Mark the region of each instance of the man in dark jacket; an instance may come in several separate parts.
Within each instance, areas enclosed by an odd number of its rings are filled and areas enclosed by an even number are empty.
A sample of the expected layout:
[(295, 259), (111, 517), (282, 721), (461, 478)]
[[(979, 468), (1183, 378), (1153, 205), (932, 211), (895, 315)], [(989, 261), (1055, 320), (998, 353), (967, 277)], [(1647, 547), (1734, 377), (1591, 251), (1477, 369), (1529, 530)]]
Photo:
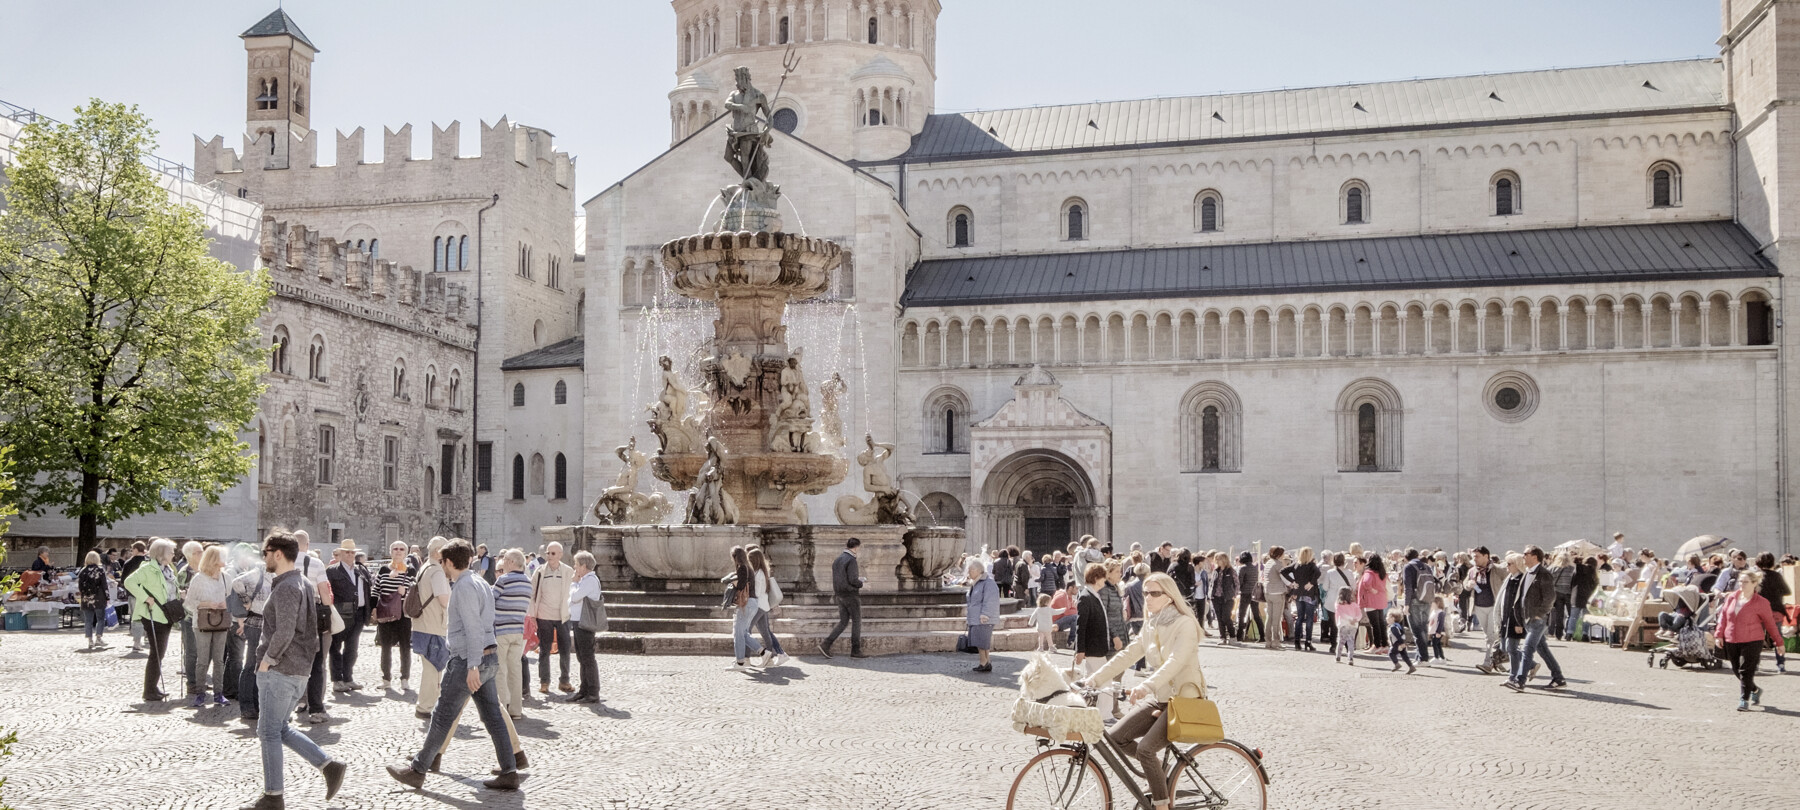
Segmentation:
[(1228, 645), (1240, 639), (1236, 632), (1241, 632), (1241, 628), (1235, 632), (1232, 622), (1233, 603), (1238, 595), (1239, 587), (1237, 574), (1231, 565), (1228, 556), (1222, 552), (1215, 556), (1215, 566), (1214, 577), (1211, 584), (1211, 599), (1220, 637), (1220, 645)]
[(1511, 672), (1506, 685), (1515, 691), (1522, 691), (1535, 669), (1532, 658), (1539, 655), (1550, 668), (1551, 679), (1546, 688), (1555, 689), (1567, 686), (1560, 667), (1547, 645), (1548, 617), (1556, 599), (1554, 576), (1543, 563), (1543, 551), (1533, 544), (1525, 549), (1525, 572), (1516, 578), (1509, 578), (1504, 595), (1507, 637), (1515, 652), (1510, 655)]
[(862, 646), (861, 629), (860, 590), (865, 583), (859, 572), (856, 549), (861, 545), (860, 539), (853, 537), (847, 540), (845, 549), (832, 564), (833, 591), (838, 610), (839, 619), (837, 625), (819, 646), (820, 653), (828, 659), (832, 657), (830, 648), (847, 626), (851, 628), (852, 658), (866, 658)]
[(300, 545), (290, 533), (276, 532), (265, 540), (263, 550), (264, 563), (274, 576), (263, 615), (263, 632), (252, 660), (256, 662), (259, 707), (257, 729), (264, 767), (264, 791), (258, 801), (245, 810), (280, 810), (284, 807), (283, 746), (292, 749), (324, 774), (327, 802), (335, 795), (343, 780), (347, 766), (331, 758), (307, 736), (289, 728), (289, 720), (304, 697), (321, 638), (317, 625), (316, 593), (294, 568)]
[(1011, 594), (1013, 575), (1014, 559), (1019, 553), (1017, 547), (1009, 547), (998, 551), (990, 572), (1002, 598), (1008, 598)]
[(1105, 582), (1106, 576), (1104, 568), (1097, 564), (1090, 565), (1084, 576), (1085, 587), (1080, 590), (1077, 605), (1076, 638), (1074, 664), (1081, 666), (1088, 657), (1103, 663), (1111, 652), (1110, 633), (1103, 603), (1096, 590)]
[(329, 648), (329, 667), (334, 691), (345, 692), (362, 689), (362, 685), (354, 681), (353, 675), (357, 659), (360, 634), (367, 623), (374, 600), (372, 579), (366, 570), (355, 563), (356, 549), (354, 540), (344, 539), (334, 553), (334, 562), (325, 569), (336, 610), (344, 622), (344, 630), (332, 636)]

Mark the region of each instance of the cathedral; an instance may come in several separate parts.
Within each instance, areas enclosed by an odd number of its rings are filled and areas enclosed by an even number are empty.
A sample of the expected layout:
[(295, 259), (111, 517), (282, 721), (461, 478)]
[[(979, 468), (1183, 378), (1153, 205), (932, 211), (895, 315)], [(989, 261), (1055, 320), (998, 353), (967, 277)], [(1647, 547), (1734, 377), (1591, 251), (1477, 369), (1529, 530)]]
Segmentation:
[[(1629, 542), (1664, 549), (1697, 534), (1727, 535), (1746, 548), (1792, 550), (1796, 404), (1781, 308), (1786, 211), (1782, 166), (1800, 165), (1800, 139), (1787, 132), (1800, 65), (1779, 43), (1800, 30), (1800, 7), (1768, 0), (1723, 0), (1718, 58), (960, 113), (935, 112), (937, 0), (791, 0), (782, 4), (677, 0), (668, 150), (587, 201), (574, 200), (574, 164), (545, 131), (505, 119), (481, 126), (480, 155), (458, 154), (459, 123), (433, 127), (429, 150), (415, 158), (411, 126), (383, 133), (381, 160), (367, 160), (361, 128), (322, 151), (307, 91), (320, 49), (279, 9), (246, 31), (246, 128), (241, 147), (196, 139), (198, 174), (261, 204), (260, 257), (278, 286), (266, 333), (275, 359), (259, 424), (258, 528), (283, 524), (364, 541), (455, 532), (495, 546), (535, 546), (544, 528), (592, 521), (590, 506), (621, 470), (619, 445), (657, 446), (646, 420), (664, 354), (689, 372), (711, 315), (670, 290), (660, 246), (715, 224), (721, 189), (738, 180), (722, 156), (737, 67), (771, 99), (770, 181), (780, 184), (786, 228), (841, 244), (845, 259), (826, 299), (789, 307), (809, 386), (838, 391), (845, 444), (892, 443), (898, 484), (926, 521), (968, 528), (969, 545), (1054, 549), (1085, 533), (1110, 542), (1228, 549), (1263, 545), (1504, 547), (1626, 534)], [(833, 523), (832, 500), (861, 492), (855, 478), (803, 500), (814, 522)]]

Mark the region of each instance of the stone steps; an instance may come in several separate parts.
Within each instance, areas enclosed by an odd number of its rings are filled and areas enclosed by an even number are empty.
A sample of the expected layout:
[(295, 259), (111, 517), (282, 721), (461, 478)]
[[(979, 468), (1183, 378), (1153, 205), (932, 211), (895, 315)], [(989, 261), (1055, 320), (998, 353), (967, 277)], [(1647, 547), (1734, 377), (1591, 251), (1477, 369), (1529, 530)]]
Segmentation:
[[(728, 656), (734, 654), (731, 633), (621, 633), (609, 631), (598, 638), (600, 652), (621, 654), (682, 655), (705, 655)], [(865, 619), (863, 639), (864, 653), (874, 655), (953, 651), (961, 629), (899, 632), (872, 632), (871, 622)], [(778, 630), (777, 635), (787, 653), (797, 656), (817, 656), (817, 646), (829, 631), (827, 627), (824, 631), (793, 633)], [(995, 630), (992, 651), (1028, 651), (1035, 648), (1037, 636), (1030, 628)], [(848, 631), (834, 643), (833, 655), (841, 659), (847, 658), (851, 651)], [(971, 666), (978, 659), (970, 655)]]

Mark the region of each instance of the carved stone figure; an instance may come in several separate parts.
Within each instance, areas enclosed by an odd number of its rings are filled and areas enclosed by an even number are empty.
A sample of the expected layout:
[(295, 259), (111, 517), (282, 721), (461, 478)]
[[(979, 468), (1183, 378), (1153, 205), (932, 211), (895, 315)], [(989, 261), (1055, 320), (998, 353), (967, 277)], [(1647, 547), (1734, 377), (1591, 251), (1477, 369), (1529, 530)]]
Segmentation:
[(751, 395), (747, 390), (750, 377), (754, 367), (753, 361), (734, 348), (724, 357), (719, 360), (717, 375), (720, 379), (718, 387), (719, 394), (734, 414), (748, 414), (754, 405)]
[(697, 486), (689, 502), (685, 522), (691, 524), (724, 525), (737, 523), (738, 513), (734, 500), (725, 488), (723, 480), (723, 458), (726, 451), (717, 437), (707, 439), (706, 445), (707, 458), (697, 477)]
[(746, 183), (751, 180), (766, 181), (768, 176), (768, 147), (773, 141), (767, 127), (759, 123), (772, 114), (767, 97), (752, 85), (749, 67), (737, 67), (734, 71), (736, 90), (728, 96), (723, 106), (732, 116), (727, 132), (725, 159)]
[(868, 502), (847, 494), (836, 501), (836, 512), (841, 523), (848, 525), (913, 525), (914, 520), (885, 463), (893, 455), (895, 444), (875, 443), (871, 435), (864, 435), (868, 449), (858, 454), (857, 461), (862, 468), (863, 487), (873, 496)]
[(699, 420), (687, 416), (689, 392), (672, 368), (672, 360), (667, 356), (658, 359), (662, 370), (662, 388), (657, 401), (646, 408), (652, 414), (648, 424), (660, 441), (660, 451), (665, 454), (678, 454), (698, 452), (700, 443)]
[(604, 490), (591, 511), (602, 524), (620, 525), (661, 523), (671, 509), (667, 499), (662, 493), (643, 493), (638, 491), (641, 472), (647, 461), (645, 454), (636, 449), (636, 440), (633, 436), (627, 443), (615, 449), (615, 453), (624, 465), (616, 480), (615, 485)]

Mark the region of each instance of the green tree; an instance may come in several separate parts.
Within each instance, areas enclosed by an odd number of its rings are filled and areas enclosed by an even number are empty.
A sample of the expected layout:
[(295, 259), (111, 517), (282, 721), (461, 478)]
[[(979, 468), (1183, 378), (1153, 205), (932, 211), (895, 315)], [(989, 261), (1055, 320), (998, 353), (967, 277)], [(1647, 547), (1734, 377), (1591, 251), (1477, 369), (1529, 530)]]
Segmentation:
[[(14, 481), (9, 471), (10, 464), (8, 458), (11, 449), (0, 445), (0, 564), (3, 564), (6, 556), (3, 537), (9, 527), (7, 519), (16, 513), (10, 496), (14, 488)], [(12, 756), (14, 747), (18, 740), (16, 733), (0, 728), (0, 759)], [(18, 574), (0, 576), (0, 595), (12, 593), (18, 579)], [(3, 795), (0, 795), (0, 810), (11, 810), (10, 805), (6, 804)], [(0, 791), (4, 790), (7, 779), (0, 776)]]
[(209, 503), (251, 471), (253, 463), (238, 435), (255, 413), (264, 358), (255, 324), (269, 297), (267, 277), (260, 269), (242, 270), (210, 257), (200, 210), (176, 202), (144, 162), (155, 133), (135, 107), (93, 101), (69, 124), (42, 121), (27, 126), (18, 142), (0, 219), (0, 445), (12, 445), (19, 510), (29, 516), (55, 509), (79, 521), (78, 558), (97, 543), (98, 529), (134, 515), (171, 510), (190, 513), (203, 501)]

